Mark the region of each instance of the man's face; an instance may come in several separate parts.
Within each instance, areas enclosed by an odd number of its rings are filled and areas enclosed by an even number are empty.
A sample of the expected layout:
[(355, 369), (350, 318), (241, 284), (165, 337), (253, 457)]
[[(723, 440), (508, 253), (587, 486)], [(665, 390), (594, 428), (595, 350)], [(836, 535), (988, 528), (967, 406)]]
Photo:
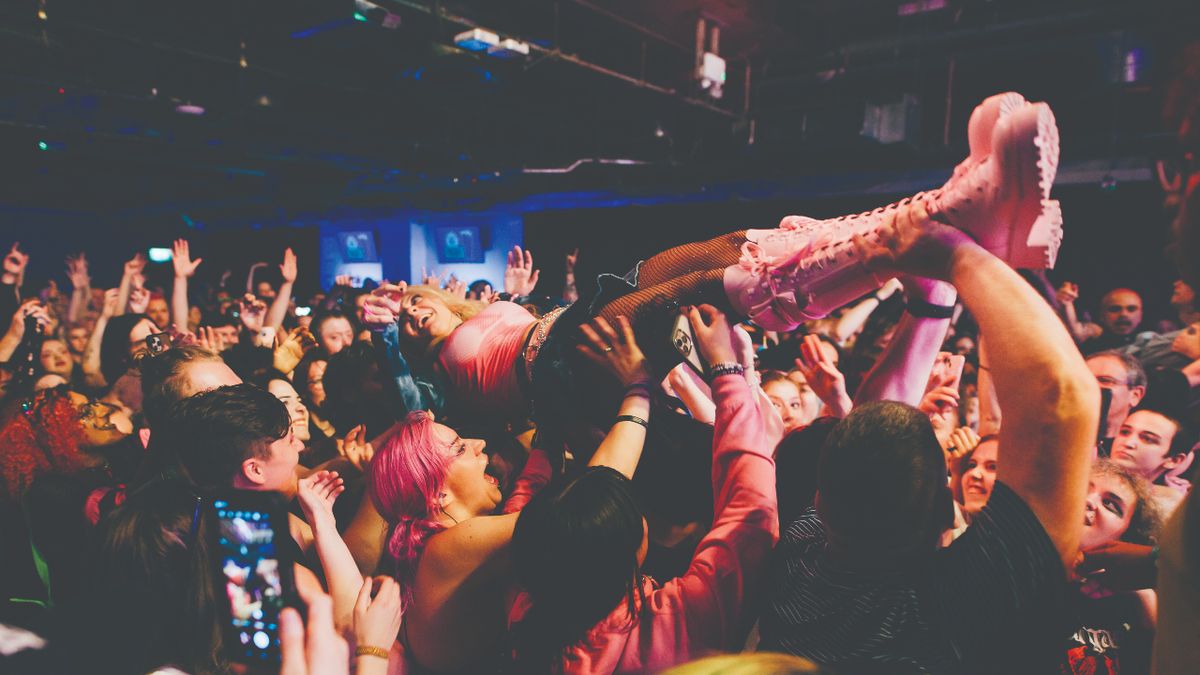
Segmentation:
[(262, 480), (256, 484), (259, 490), (280, 492), (289, 498), (297, 493), (297, 480), (296, 469), (299, 463), (299, 457), (304, 445), (296, 436), (291, 427), (284, 437), (273, 442), (269, 447), (269, 455), (265, 458), (257, 458)]
[(86, 347), (89, 336), (87, 329), (80, 327), (74, 327), (69, 330), (67, 334), (67, 342), (70, 350), (73, 355), (82, 355)]
[(1129, 415), (1121, 426), (1112, 447), (1112, 461), (1131, 470), (1152, 482), (1175, 465), (1174, 458), (1169, 455), (1172, 442), (1178, 430), (1174, 422), (1160, 414), (1147, 410), (1139, 410)]
[(146, 313), (149, 318), (154, 322), (160, 331), (167, 329), (169, 322), (169, 314), (168, 305), (165, 299), (161, 298), (152, 298), (147, 306)]
[(222, 345), (226, 348), (238, 344), (239, 340), (239, 332), (237, 327), (229, 325), (213, 327), (213, 332), (220, 340)]
[(264, 281), (258, 283), (256, 287), (256, 295), (263, 300), (271, 300), (276, 296), (276, 292), (269, 282)]
[(1112, 334), (1121, 335), (1129, 335), (1135, 332), (1142, 320), (1142, 302), (1137, 293), (1127, 289), (1117, 289), (1105, 295), (1102, 305), (1102, 322), (1106, 331)]
[(1087, 364), (1101, 388), (1110, 390), (1112, 398), (1106, 422), (1105, 438), (1114, 437), (1131, 409), (1140, 403), (1145, 391), (1144, 387), (1129, 387), (1129, 374), (1121, 360), (1112, 356), (1105, 355), (1088, 358)]
[(352, 327), (347, 319), (340, 317), (333, 317), (323, 322), (320, 327), (318, 338), (319, 343), (331, 355), (335, 354), (354, 342), (354, 335)]

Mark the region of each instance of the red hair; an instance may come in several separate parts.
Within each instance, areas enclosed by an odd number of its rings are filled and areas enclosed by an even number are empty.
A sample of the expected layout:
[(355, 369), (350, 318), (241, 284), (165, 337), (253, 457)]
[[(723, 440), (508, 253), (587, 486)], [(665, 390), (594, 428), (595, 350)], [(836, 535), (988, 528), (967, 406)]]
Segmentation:
[(368, 492), (377, 510), (393, 526), (387, 544), (387, 551), (396, 563), (396, 579), (400, 582), (406, 600), (411, 600), (417, 565), (429, 537), (447, 528), (436, 520), (441, 511), (441, 496), (449, 462), (446, 452), (446, 444), (435, 435), (433, 417), (425, 412), (414, 412), (394, 428), (372, 459), (368, 476)]
[(3, 492), (0, 497), (10, 500), (18, 500), (36, 477), (49, 473), (73, 473), (89, 466), (79, 450), (83, 438), (79, 412), (64, 387), (40, 392), (20, 403), (8, 416), (0, 431), (0, 469), (3, 473)]

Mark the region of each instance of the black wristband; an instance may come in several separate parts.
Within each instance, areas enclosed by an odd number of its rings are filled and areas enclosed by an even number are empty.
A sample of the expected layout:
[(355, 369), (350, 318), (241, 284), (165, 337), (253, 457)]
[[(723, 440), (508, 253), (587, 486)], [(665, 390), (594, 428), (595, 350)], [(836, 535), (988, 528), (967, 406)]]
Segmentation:
[(933, 319), (949, 319), (953, 317), (955, 306), (936, 305), (919, 299), (912, 298), (907, 300), (905, 310), (909, 314), (914, 317)]
[(642, 426), (648, 429), (648, 421), (640, 417), (632, 415), (620, 415), (615, 418), (614, 424), (622, 422), (631, 422)]
[(645, 392), (648, 397), (652, 389), (650, 384), (646, 382), (635, 382), (626, 386), (624, 392), (627, 395), (636, 390), (640, 390)]

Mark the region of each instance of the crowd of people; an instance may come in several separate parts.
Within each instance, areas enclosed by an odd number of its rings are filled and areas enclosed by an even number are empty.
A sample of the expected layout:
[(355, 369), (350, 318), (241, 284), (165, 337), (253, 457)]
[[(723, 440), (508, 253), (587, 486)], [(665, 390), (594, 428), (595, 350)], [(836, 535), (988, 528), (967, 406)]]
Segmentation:
[[(942, 191), (838, 222), (788, 219), (776, 231), (741, 231), (662, 252), (628, 274), (575, 283), (572, 253), (563, 291), (541, 289), (531, 252), (511, 250), (503, 282), (425, 278), (352, 287), (344, 277), (313, 298), (296, 299), (297, 256), (284, 250), (278, 279), (245, 289), (195, 283), (201, 262), (183, 239), (172, 247), (173, 284), (150, 286), (140, 253), (125, 263), (118, 288), (92, 288), (89, 261), (82, 253), (65, 260), (70, 293), (24, 279), (32, 251), (13, 243), (3, 259), (0, 316), (12, 319), (0, 342), (0, 587), (0, 666), (7, 672), (354, 672), (1060, 673), (1188, 673), (1197, 658), (1198, 562), (1194, 393), (1200, 385), (1200, 312), (1189, 270), (1174, 285), (1174, 321), (1145, 325), (1140, 295), (1127, 288), (1106, 289), (1098, 308), (1081, 307), (1077, 285), (1018, 271), (1013, 246), (973, 227), (984, 217), (959, 195), (964, 180), (996, 186), (985, 207), (1031, 227), (1050, 212), (1020, 210), (1027, 197), (1006, 193), (998, 148), (977, 147)], [(211, 503), (239, 490), (276, 494), (288, 508), (274, 548), (296, 589), (275, 628), (282, 661), (265, 666), (236, 663), (221, 607), (234, 598), (217, 578)], [(982, 122), (1007, 132), (1026, 113), (1038, 140), (1047, 140), (1045, 111), (1007, 97)], [(814, 239), (842, 237), (819, 251)]]

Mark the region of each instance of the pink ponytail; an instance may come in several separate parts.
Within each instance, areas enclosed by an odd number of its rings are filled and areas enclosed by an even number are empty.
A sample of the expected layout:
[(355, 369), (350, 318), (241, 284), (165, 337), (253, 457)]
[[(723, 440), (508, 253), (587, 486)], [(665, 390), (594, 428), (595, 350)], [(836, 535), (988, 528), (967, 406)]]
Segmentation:
[(445, 445), (435, 434), (433, 418), (426, 412), (416, 412), (411, 414), (390, 433), (373, 458), (368, 476), (368, 492), (378, 511), (392, 526), (386, 549), (395, 562), (397, 579), (401, 584), (406, 601), (410, 600), (418, 561), (429, 537), (446, 528), (435, 520), (441, 511), (441, 494), (448, 463)]

